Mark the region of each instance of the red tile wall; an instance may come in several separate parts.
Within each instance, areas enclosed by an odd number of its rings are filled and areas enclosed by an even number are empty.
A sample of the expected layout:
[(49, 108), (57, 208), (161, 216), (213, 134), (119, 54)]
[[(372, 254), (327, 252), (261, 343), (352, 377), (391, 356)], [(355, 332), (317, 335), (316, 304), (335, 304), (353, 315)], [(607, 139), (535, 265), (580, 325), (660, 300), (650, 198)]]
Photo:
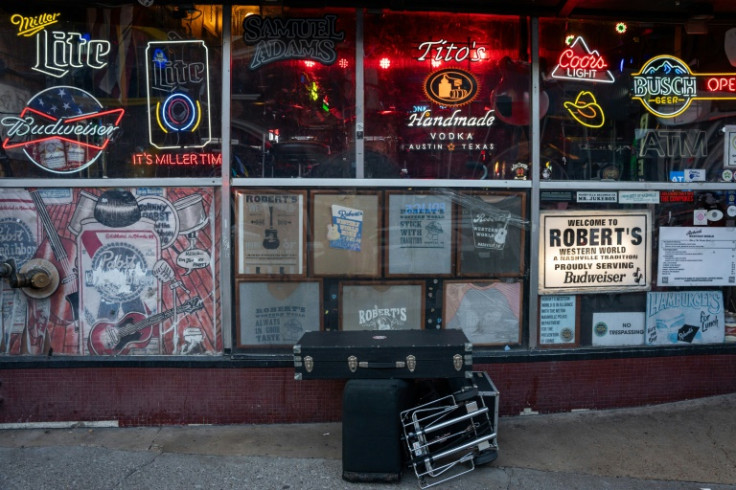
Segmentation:
[[(0, 372), (0, 423), (115, 420), (124, 426), (183, 424), (253, 424), (331, 422), (341, 420), (343, 380), (294, 381), (292, 368), (271, 368), (81, 367), (77, 368), (59, 368), (5, 369)], [(474, 370), (486, 370), (500, 392), (500, 415), (516, 415), (526, 408), (545, 413), (585, 408), (601, 409), (661, 403), (736, 392), (736, 355), (722, 355), (516, 363), (475, 365)]]

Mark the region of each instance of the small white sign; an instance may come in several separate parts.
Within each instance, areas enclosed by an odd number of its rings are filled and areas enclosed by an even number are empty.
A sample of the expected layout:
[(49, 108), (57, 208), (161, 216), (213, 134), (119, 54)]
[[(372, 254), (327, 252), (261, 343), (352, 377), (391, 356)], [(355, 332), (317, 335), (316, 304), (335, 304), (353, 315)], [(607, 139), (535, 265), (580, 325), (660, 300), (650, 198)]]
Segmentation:
[(619, 191), (618, 202), (622, 204), (659, 204), (660, 200), (660, 196), (659, 191)]
[(705, 169), (685, 169), (684, 173), (685, 178), (685, 182), (704, 182), (706, 179), (706, 173)]
[(616, 191), (610, 192), (584, 191), (579, 191), (576, 193), (577, 197), (577, 202), (583, 202), (587, 203), (592, 202), (617, 203), (618, 195)]
[(615, 313), (593, 313), (592, 345), (596, 346), (616, 346), (643, 345), (645, 338), (645, 312), (617, 312)]
[(726, 125), (724, 128), (724, 152), (723, 163), (724, 167), (736, 167), (736, 125)]

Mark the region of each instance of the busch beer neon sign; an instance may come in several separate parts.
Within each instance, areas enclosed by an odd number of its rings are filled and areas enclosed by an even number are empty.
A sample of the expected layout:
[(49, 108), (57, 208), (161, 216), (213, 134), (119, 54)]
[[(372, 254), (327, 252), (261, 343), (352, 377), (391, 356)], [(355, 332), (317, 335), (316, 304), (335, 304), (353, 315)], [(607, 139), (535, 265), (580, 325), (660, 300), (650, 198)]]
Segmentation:
[(684, 113), (695, 99), (713, 100), (736, 99), (736, 74), (722, 73), (693, 73), (685, 62), (678, 58), (670, 55), (661, 55), (650, 59), (644, 65), (639, 72), (633, 75), (633, 99), (641, 102), (647, 110), (656, 116), (664, 118), (672, 118)]

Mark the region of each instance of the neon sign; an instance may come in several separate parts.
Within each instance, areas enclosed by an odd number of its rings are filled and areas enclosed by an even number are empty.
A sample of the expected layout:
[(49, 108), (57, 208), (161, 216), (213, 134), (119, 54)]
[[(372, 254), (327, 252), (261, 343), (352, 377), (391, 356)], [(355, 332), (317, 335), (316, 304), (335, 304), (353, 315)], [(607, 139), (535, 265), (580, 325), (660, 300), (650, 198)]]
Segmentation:
[(49, 76), (60, 78), (66, 75), (72, 69), (88, 67), (96, 70), (104, 68), (107, 64), (106, 58), (111, 49), (111, 42), (102, 40), (88, 40), (80, 33), (73, 32), (51, 31), (53, 32), (44, 31), (36, 34), (36, 42), (37, 60), (32, 69)]
[(267, 64), (277, 61), (293, 59), (313, 60), (326, 65), (332, 65), (337, 59), (336, 43), (344, 40), (345, 33), (336, 29), (337, 15), (326, 15), (322, 18), (297, 18), (263, 17), (256, 15), (248, 15), (243, 22), (244, 35), (243, 40), (249, 46), (255, 45), (255, 51), (249, 67), (253, 71)]
[(472, 42), (471, 46), (456, 46), (454, 42), (449, 44), (447, 40), (441, 39), (437, 41), (429, 41), (421, 43), (418, 48), (422, 54), (417, 58), (417, 61), (425, 61), (429, 55), (431, 61), (440, 62), (462, 62), (468, 60), (472, 62), (478, 62), (485, 59), (486, 47), (476, 47), (476, 41)]
[(18, 36), (26, 37), (30, 37), (39, 32), (48, 26), (55, 24), (59, 21), (60, 13), (55, 13), (51, 14), (47, 13), (43, 13), (34, 17), (27, 17), (20, 14), (15, 14), (11, 16), (10, 20), (12, 24), (18, 26)]
[(580, 81), (607, 83), (612, 83), (616, 80), (610, 70), (607, 70), (608, 64), (596, 49), (591, 51), (582, 37), (577, 37), (572, 44), (560, 54), (557, 64), (551, 74), (552, 78)]
[(131, 155), (133, 165), (180, 166), (213, 166), (222, 165), (222, 155), (218, 153), (194, 153), (194, 152), (179, 154), (165, 153), (155, 154), (144, 152)]
[(736, 99), (736, 73), (693, 73), (685, 62), (678, 58), (670, 55), (660, 55), (648, 60), (638, 73), (633, 75), (633, 99), (640, 100), (647, 110), (656, 116), (664, 118), (673, 118), (685, 112), (694, 100), (721, 100)]
[(706, 132), (701, 130), (645, 130), (643, 135), (638, 154), (641, 157), (651, 156), (662, 157), (698, 158), (707, 156)]
[(184, 93), (175, 93), (166, 98), (163, 103), (159, 102), (157, 104), (156, 114), (157, 122), (162, 131), (166, 133), (170, 132), (177, 132), (196, 131), (201, 123), (202, 110), (199, 101), (194, 101)]
[(6, 137), (1, 145), (5, 149), (21, 148), (30, 161), (46, 171), (61, 174), (79, 172), (93, 163), (106, 148), (118, 129), (124, 113), (124, 108), (103, 110), (102, 104), (90, 94), (78, 88), (66, 86), (59, 86), (49, 88), (37, 94), (29, 101), (18, 117), (8, 116), (1, 119), (0, 124), (6, 128)]
[(202, 40), (186, 40), (184, 41), (156, 41), (148, 43), (145, 51), (146, 67), (149, 138), (150, 144), (158, 149), (181, 148), (202, 148), (211, 142), (210, 98), (208, 60), (208, 48)]
[(603, 126), (605, 122), (605, 116), (603, 111), (593, 94), (588, 91), (580, 91), (574, 102), (566, 101), (563, 104), (575, 121), (584, 126), (590, 128), (599, 128)]
[(425, 81), (424, 86), (425, 93), (429, 99), (441, 105), (453, 107), (470, 103), (477, 96), (478, 90), (478, 84), (476, 79), (471, 73), (464, 70), (451, 68), (436, 71), (429, 75)]

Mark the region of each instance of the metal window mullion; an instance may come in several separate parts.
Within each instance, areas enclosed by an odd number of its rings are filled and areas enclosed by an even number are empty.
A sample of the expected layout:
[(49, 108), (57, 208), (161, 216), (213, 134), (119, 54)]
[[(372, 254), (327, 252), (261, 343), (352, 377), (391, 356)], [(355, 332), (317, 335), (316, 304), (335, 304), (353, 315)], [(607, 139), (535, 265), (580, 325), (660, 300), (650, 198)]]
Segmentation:
[(220, 218), (221, 228), (220, 263), (220, 319), (223, 341), (223, 350), (232, 349), (232, 308), (222, 306), (233, 304), (231, 287), (233, 283), (232, 250), (230, 235), (231, 221), (230, 171), (231, 151), (230, 101), (231, 89), (231, 34), (232, 6), (222, 5), (222, 80), (221, 103), (221, 152), (222, 156), (221, 179), (221, 214)]
[(365, 175), (364, 168), (364, 112), (365, 108), (364, 87), (364, 55), (363, 32), (364, 22), (363, 9), (356, 9), (355, 62), (355, 126), (354, 130), (355, 146), (355, 155), (356, 179), (363, 179)]
[(531, 195), (531, 221), (529, 253), (530, 253), (528, 318), (529, 338), (529, 349), (535, 349), (539, 342), (537, 326), (539, 313), (538, 302), (538, 296), (539, 259), (539, 246), (540, 194), (540, 174), (539, 170), (541, 165), (540, 152), (541, 137), (540, 132), (540, 97), (539, 42), (539, 25), (538, 18), (534, 17), (530, 19), (531, 55), (531, 113), (530, 127), (531, 139), (530, 143), (531, 153), (531, 178), (532, 182)]

